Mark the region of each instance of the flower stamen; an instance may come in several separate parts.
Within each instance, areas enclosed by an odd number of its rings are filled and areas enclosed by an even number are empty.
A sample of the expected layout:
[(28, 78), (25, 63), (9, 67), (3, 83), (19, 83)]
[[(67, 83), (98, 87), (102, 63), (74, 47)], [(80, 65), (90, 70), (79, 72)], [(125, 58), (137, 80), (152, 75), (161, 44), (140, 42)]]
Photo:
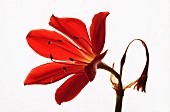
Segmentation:
[(59, 39), (56, 41), (61, 42), (63, 41)]
[(63, 70), (66, 71), (66, 67), (64, 65)]
[[(89, 47), (93, 50), (91, 51), (95, 51), (95, 50), (91, 44), (86, 40), (85, 39), (80, 37), (75, 36), (73, 37), (77, 40), (82, 39), (88, 46), (89, 44)], [(90, 53), (89, 55), (91, 55)]]
[[(66, 42), (74, 47), (80, 51), (86, 56), (89, 56), (89, 58), (94, 58), (94, 56), (86, 51), (80, 48), (79, 47), (77, 44), (74, 44), (67, 40), (64, 41)], [(78, 36), (77, 38), (79, 39)]]
[[(90, 63), (88, 63), (77, 60), (72, 59), (74, 58), (70, 58), (68, 59), (72, 62), (79, 62), (79, 65), (81, 63), (82, 64), (86, 64), (86, 65)], [(51, 61), (58, 63), (57, 61), (53, 60), (53, 57), (51, 53), (50, 56)], [(63, 67), (63, 69), (64, 69), (64, 68)]]
[[(84, 60), (88, 61), (89, 62), (91, 61), (89, 60), (88, 59), (77, 54), (73, 52), (69, 49), (64, 48), (61, 46), (60, 46), (50, 41), (48, 41), (48, 44), (52, 44), (53, 43), (53, 45), (54, 45), (62, 49), (75, 55), (83, 59)], [(58, 39), (57, 42), (61, 42), (59, 43), (64, 42), (62, 40)], [(71, 43), (67, 41), (66, 42), (74, 46), (74, 47), (76, 46)], [(83, 51), (84, 50), (82, 50), (77, 47), (76, 47), (79, 51)], [(83, 53), (84, 53), (85, 52), (83, 52)], [(86, 56), (87, 56), (87, 55), (86, 54)], [(88, 54), (88, 56), (89, 56), (89, 55)]]
[(75, 36), (73, 37), (78, 40), (80, 38)]
[(51, 41), (48, 41), (48, 44), (51, 44)]
[(74, 61), (74, 59), (73, 58), (69, 58), (70, 61)]

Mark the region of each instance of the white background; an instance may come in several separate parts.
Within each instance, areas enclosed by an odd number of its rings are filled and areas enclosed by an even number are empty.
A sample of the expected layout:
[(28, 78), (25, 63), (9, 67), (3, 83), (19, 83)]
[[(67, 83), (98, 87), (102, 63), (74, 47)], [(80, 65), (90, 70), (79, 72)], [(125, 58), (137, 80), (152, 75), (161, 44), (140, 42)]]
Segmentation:
[[(103, 61), (111, 66), (114, 61), (115, 63), (115, 69), (119, 72), (119, 63), (122, 55), (126, 47), (131, 40), (135, 38), (139, 38), (144, 40), (148, 46), (150, 54), (150, 61), (148, 79), (146, 89), (146, 93), (137, 92), (136, 90), (130, 89), (126, 90), (123, 102), (123, 112), (170, 112), (170, 42), (170, 0), (99, 0), (101, 1), (93, 0), (87, 0), (83, 2), (79, 0), (5, 0), (0, 2), (0, 72), (0, 112), (114, 112), (115, 100), (116, 102), (115, 93), (109, 80), (110, 74), (106, 71), (98, 70), (95, 80), (87, 85), (83, 90), (75, 99), (70, 102), (64, 103), (60, 106), (56, 104), (54, 97), (56, 89), (60, 86), (65, 79), (50, 85), (40, 85), (24, 86), (23, 83), (30, 70), (35, 67), (44, 63), (50, 62), (50, 60), (42, 57), (35, 53), (28, 45), (26, 41), (26, 36), (29, 31), (33, 29), (42, 29), (40, 28), (55, 30), (48, 25), (49, 19), (52, 14), (61, 17), (73, 17), (78, 18), (85, 22), (87, 26), (87, 29), (89, 29), (93, 15), (101, 11), (108, 11), (111, 13), (107, 18), (106, 40), (105, 49), (109, 50)], [(144, 49), (139, 42), (135, 42), (129, 49), (126, 63), (123, 74), (124, 84), (131, 80), (132, 81), (138, 76), (140, 75), (145, 63), (145, 53)]]

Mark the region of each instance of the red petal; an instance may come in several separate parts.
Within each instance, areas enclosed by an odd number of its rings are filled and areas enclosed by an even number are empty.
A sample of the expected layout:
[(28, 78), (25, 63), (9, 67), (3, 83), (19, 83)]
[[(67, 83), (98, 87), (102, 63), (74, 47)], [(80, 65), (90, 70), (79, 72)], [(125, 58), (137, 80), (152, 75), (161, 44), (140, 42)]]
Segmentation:
[(24, 83), (24, 85), (37, 84), (49, 84), (57, 81), (71, 74), (73, 74), (79, 72), (84, 69), (84, 65), (80, 65), (64, 63), (60, 63), (52, 62), (53, 63), (49, 63), (41, 65), (31, 70), (26, 79)]
[(62, 84), (56, 91), (55, 98), (57, 103), (60, 104), (63, 102), (66, 102), (71, 100), (77, 96), (80, 92), (88, 83), (89, 82), (84, 73), (80, 73), (82, 74), (75, 74), (75, 75), (71, 77)]
[(80, 47), (83, 49), (88, 50), (86, 51), (91, 52), (91, 44), (87, 31), (85, 24), (80, 20), (75, 18), (61, 18), (55, 17), (53, 14), (50, 19), (49, 25), (50, 25), (66, 35), (71, 39)]
[(28, 33), (27, 38), (28, 43), (33, 50), (39, 54), (45, 57), (50, 58), (50, 54), (52, 55), (54, 59), (61, 60), (69, 60), (69, 58), (75, 59), (83, 61), (85, 61), (86, 58), (88, 58), (87, 55), (83, 54), (81, 50), (79, 49), (74, 45), (66, 38), (60, 34), (56, 32), (42, 29), (40, 30), (33, 30)]
[(105, 52), (95, 57), (93, 61), (86, 66), (85, 66), (84, 70), (85, 68), (86, 75), (90, 81), (93, 81), (95, 77), (97, 68), (97, 66), (101, 61), (103, 59), (107, 52), (107, 49)]
[(96, 54), (100, 54), (104, 46), (105, 40), (105, 26), (106, 28), (105, 24), (106, 18), (109, 13), (110, 12), (101, 12), (97, 14), (93, 17), (92, 23), (90, 29), (90, 33), (93, 49), (94, 47), (94, 51)]

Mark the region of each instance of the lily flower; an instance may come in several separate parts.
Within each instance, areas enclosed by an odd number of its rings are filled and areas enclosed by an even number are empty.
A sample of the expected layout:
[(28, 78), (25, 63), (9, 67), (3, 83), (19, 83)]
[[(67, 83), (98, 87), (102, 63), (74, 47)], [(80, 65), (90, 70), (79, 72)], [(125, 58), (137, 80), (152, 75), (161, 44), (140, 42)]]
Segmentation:
[(60, 80), (68, 76), (72, 76), (66, 80), (56, 91), (55, 95), (55, 99), (58, 104), (69, 101), (76, 97), (80, 92), (89, 82), (94, 80), (96, 74), (97, 66), (102, 60), (107, 52), (107, 49), (105, 52), (101, 53), (103, 49), (105, 41), (105, 31), (106, 27), (105, 26), (106, 18), (109, 12), (100, 12), (93, 16), (92, 23), (90, 27), (90, 37), (87, 32), (86, 26), (81, 20), (74, 18), (60, 18), (53, 15), (51, 16), (49, 24), (50, 25), (55, 28), (59, 32), (42, 29), (34, 30), (29, 32), (26, 38), (29, 45), (35, 52), (44, 57), (49, 58), (53, 61), (52, 62), (41, 65), (31, 70), (25, 80), (24, 85), (39, 84), (50, 84)]

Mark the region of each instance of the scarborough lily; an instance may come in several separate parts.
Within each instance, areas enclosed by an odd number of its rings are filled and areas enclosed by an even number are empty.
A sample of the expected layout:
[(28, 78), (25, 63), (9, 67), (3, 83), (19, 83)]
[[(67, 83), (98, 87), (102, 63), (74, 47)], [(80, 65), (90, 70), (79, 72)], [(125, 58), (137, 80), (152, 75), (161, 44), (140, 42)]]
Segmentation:
[(105, 31), (106, 27), (105, 26), (106, 18), (109, 13), (107, 12), (100, 12), (93, 17), (91, 26), (90, 27), (90, 36), (87, 32), (86, 26), (81, 20), (74, 18), (60, 18), (53, 15), (51, 16), (49, 24), (50, 25), (55, 28), (59, 32), (46, 30), (45, 29), (33, 30), (29, 32), (26, 38), (29, 45), (35, 52), (44, 57), (49, 58), (53, 61), (52, 62), (41, 65), (31, 70), (26, 79), (24, 83), (25, 85), (36, 84), (49, 84), (60, 80), (70, 75), (71, 77), (66, 80), (56, 91), (55, 96), (56, 101), (59, 105), (60, 103), (69, 101), (76, 97), (85, 86), (91, 81), (95, 78), (97, 66), (102, 63), (101, 61), (104, 57), (107, 51), (101, 53), (103, 49), (105, 41)]
[[(95, 14), (92, 20), (92, 23), (89, 30), (90, 34), (88, 34), (85, 24), (81, 20), (74, 18), (60, 18), (53, 15), (51, 16), (49, 24), (58, 31), (52, 31), (44, 29), (33, 30), (29, 32), (26, 38), (29, 45), (35, 52), (44, 57), (51, 59), (51, 62), (41, 65), (31, 70), (26, 78), (24, 83), (25, 85), (40, 84), (44, 84), (44, 85), (53, 83), (58, 81), (68, 76), (71, 76), (56, 90), (55, 97), (56, 102), (60, 105), (61, 103), (69, 101), (76, 97), (86, 85), (90, 82), (94, 80), (96, 73), (98, 68), (106, 70), (111, 73), (110, 80), (113, 86), (113, 88), (116, 92), (116, 99), (115, 112), (121, 112), (123, 98), (125, 90), (133, 86), (139, 91), (146, 92), (146, 84), (148, 75), (149, 59), (149, 52), (147, 46), (143, 40), (139, 39), (135, 39), (130, 42), (127, 47), (124, 53), (120, 63), (120, 73), (117, 73), (114, 69), (114, 63), (112, 68), (106, 64), (101, 61), (106, 56), (107, 50), (102, 53), (105, 41), (106, 19), (110, 12), (100, 12)], [(124, 64), (126, 59), (126, 55), (129, 47), (134, 41), (140, 41), (145, 49), (146, 53), (146, 63), (140, 77), (136, 80), (125, 86), (122, 83), (122, 74)]]

